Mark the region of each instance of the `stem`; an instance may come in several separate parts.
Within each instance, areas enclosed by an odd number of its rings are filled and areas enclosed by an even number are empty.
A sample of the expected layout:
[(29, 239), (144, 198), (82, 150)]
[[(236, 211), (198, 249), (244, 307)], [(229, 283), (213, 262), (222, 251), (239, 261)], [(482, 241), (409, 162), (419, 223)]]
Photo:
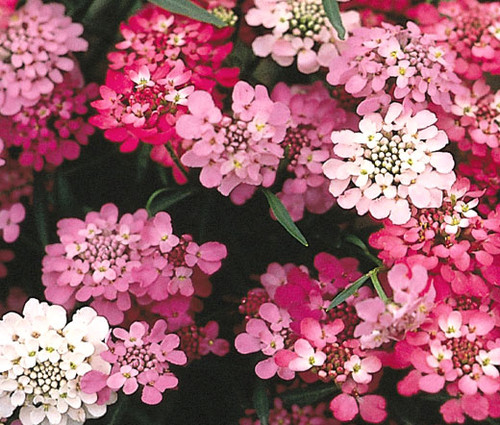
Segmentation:
[(189, 179), (189, 175), (188, 173), (182, 164), (170, 141), (168, 142), (167, 142), (165, 146), (174, 162), (186, 178), (187, 179)]

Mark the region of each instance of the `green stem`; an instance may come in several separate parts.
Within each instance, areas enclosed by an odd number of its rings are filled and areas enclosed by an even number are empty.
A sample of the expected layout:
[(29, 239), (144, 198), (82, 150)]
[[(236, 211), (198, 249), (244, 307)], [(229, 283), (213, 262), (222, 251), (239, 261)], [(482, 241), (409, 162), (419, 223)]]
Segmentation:
[(165, 146), (174, 162), (186, 178), (187, 179), (189, 179), (189, 175), (188, 173), (182, 164), (170, 141), (168, 142), (167, 142)]

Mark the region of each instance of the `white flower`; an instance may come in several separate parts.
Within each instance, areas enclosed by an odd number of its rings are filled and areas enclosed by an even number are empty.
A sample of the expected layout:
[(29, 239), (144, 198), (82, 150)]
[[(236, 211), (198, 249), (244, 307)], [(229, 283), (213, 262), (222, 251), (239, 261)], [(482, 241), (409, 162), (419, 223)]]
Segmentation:
[(22, 316), (16, 313), (7, 313), (0, 321), (0, 373), (0, 417), (10, 417), (16, 408), (20, 406), (19, 417), (23, 425), (46, 425), (83, 424), (87, 418), (100, 417), (106, 413), (106, 405), (96, 405), (97, 393), (85, 394), (80, 391), (80, 379), (86, 373), (94, 369), (108, 374), (112, 366), (100, 357), (100, 353), (106, 349), (104, 342), (109, 330), (108, 322), (90, 307), (86, 307), (76, 312), (72, 320), (68, 324), (65, 309), (59, 306), (50, 306), (35, 299), (30, 299), (25, 305)]

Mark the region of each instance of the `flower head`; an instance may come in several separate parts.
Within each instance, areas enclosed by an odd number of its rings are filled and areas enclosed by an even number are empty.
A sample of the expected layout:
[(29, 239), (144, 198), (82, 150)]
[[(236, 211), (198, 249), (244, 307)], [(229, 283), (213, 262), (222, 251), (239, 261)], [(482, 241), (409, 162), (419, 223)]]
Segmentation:
[(406, 223), (410, 218), (410, 202), (418, 208), (439, 207), (442, 202), (443, 190), (450, 188), (456, 179), (453, 170), (454, 162), (451, 154), (439, 152), (448, 142), (446, 134), (432, 125), (436, 120), (436, 116), (431, 112), (424, 110), (414, 114), (399, 103), (391, 103), (384, 117), (377, 113), (365, 116), (359, 125), (360, 132), (355, 133), (349, 130), (331, 133), (335, 153), (340, 159), (330, 159), (323, 166), (324, 174), (331, 179), (330, 192), (338, 198), (337, 202), (342, 207), (347, 209), (356, 206), (357, 211), (361, 216), (368, 211), (377, 219), (388, 217), (393, 222), (399, 224)]
[(65, 310), (59, 306), (50, 306), (35, 299), (31, 299), (26, 302), (22, 314), (8, 313), (0, 321), (0, 330), (2, 342), (0, 349), (2, 361), (0, 367), (2, 372), (0, 397), (2, 401), (0, 409), (1, 417), (10, 417), (16, 408), (20, 407), (19, 416), (23, 424), (49, 423), (56, 425), (71, 421), (76, 424), (83, 424), (87, 418), (102, 417), (106, 411), (106, 402), (99, 403), (97, 391), (83, 392), (80, 387), (82, 377), (88, 372), (109, 373), (112, 365), (99, 356), (106, 348), (104, 341), (108, 332), (108, 322), (88, 306), (76, 311), (71, 321), (67, 321)]

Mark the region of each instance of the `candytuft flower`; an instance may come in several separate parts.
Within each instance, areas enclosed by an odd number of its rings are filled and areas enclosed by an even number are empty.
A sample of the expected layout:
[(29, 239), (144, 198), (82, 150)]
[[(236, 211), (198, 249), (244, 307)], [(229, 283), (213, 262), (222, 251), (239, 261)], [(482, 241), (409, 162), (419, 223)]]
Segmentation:
[(19, 406), (19, 418), (24, 425), (47, 424), (56, 425), (69, 423), (82, 424), (89, 418), (102, 417), (106, 412), (106, 404), (115, 400), (115, 395), (110, 393), (106, 402), (98, 402), (98, 391), (82, 392), (80, 385), (83, 376), (90, 371), (107, 374), (111, 369), (110, 363), (101, 358), (100, 354), (106, 349), (105, 339), (109, 330), (107, 321), (88, 306), (75, 312), (71, 321), (67, 321), (66, 312), (61, 306), (51, 306), (34, 299), (26, 301), (22, 314), (8, 313), (0, 320), (0, 332), (2, 341), (0, 345), (0, 369), (2, 373), (0, 380), (0, 416), (9, 418)]
[(442, 204), (443, 190), (451, 188), (455, 180), (455, 175), (452, 170), (455, 163), (450, 153), (439, 152), (448, 142), (447, 134), (432, 125), (437, 119), (434, 113), (424, 110), (414, 113), (409, 109), (398, 103), (391, 103), (384, 116), (377, 113), (366, 115), (359, 124), (360, 133), (347, 130), (333, 132), (334, 153), (341, 159), (332, 158), (323, 165), (324, 174), (331, 179), (330, 192), (337, 197), (338, 204), (343, 208), (349, 209), (355, 206), (358, 214), (363, 215), (369, 211), (373, 217), (379, 219), (388, 217), (394, 224), (403, 224), (409, 220), (411, 214), (410, 203), (419, 208), (438, 207)]

